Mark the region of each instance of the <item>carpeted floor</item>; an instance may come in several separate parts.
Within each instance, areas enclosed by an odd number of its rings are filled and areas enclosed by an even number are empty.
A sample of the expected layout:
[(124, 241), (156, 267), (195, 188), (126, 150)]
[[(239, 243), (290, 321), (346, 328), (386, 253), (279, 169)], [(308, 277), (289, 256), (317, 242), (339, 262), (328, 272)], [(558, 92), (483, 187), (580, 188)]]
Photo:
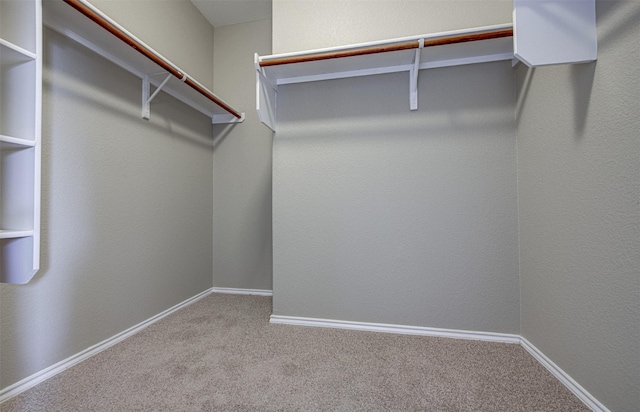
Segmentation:
[(589, 410), (559, 382), (518, 345), (450, 339), (268, 324), (272, 298), (264, 297), (213, 294), (162, 320), (130, 338), (0, 405), (0, 411), (126, 411), (130, 410), (161, 411), (419, 411), (584, 411)]

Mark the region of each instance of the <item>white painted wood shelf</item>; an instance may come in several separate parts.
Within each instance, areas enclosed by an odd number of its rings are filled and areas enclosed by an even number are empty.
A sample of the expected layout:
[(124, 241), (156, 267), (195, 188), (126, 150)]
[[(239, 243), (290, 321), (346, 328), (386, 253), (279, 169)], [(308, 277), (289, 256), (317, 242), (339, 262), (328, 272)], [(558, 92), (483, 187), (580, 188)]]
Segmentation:
[(329, 48), (264, 56), (255, 55), (256, 81), (256, 108), (260, 121), (275, 132), (276, 128), (276, 105), (278, 86), (288, 84), (372, 75), (405, 71), (409, 73), (409, 110), (417, 110), (418, 103), (417, 86), (419, 70), (443, 67), (508, 60), (514, 63), (522, 62), (531, 67), (555, 64), (580, 63), (595, 61), (597, 53), (595, 26), (595, 0), (514, 0), (514, 23), (473, 28)]
[[(222, 99), (189, 75), (98, 9), (85, 0), (46, 0), (44, 4), (44, 24), (109, 60), (143, 80), (140, 86), (144, 89), (142, 117), (149, 118), (149, 102), (156, 96), (150, 96), (150, 84), (163, 91), (212, 119), (212, 123), (238, 123), (244, 121), (245, 115), (234, 109)], [(134, 42), (168, 65), (176, 73), (172, 74), (122, 40), (73, 7), (81, 7), (111, 27), (130, 42)]]
[(0, 283), (26, 284), (39, 270), (40, 254), (40, 197), (41, 141), (41, 95), (42, 73), (41, 0), (23, 0), (19, 1), (0, 1), (0, 230)]
[(10, 239), (28, 237), (32, 237), (35, 231), (31, 230), (0, 230), (0, 239)]
[(512, 24), (505, 24), (428, 34), (338, 47), (264, 56), (255, 55), (255, 64), (257, 72), (257, 111), (261, 122), (275, 132), (276, 128), (275, 111), (278, 85), (399, 72), (409, 72), (409, 109), (417, 110), (417, 92), (418, 70), (513, 59)]

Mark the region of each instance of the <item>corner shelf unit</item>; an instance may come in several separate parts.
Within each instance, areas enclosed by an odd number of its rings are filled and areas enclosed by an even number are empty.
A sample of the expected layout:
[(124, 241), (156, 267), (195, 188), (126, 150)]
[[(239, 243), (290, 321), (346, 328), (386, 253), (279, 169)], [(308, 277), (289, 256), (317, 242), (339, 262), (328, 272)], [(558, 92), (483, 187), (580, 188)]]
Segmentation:
[(0, 1), (0, 283), (25, 284), (38, 272), (40, 260), (40, 205), (41, 127), (42, 42), (41, 37), (41, 0), (22, 0), (18, 1)]
[(595, 0), (514, 0), (514, 23), (473, 28), (322, 49), (265, 56), (255, 55), (256, 81), (256, 108), (260, 121), (275, 132), (276, 128), (276, 102), (279, 85), (398, 72), (409, 72), (409, 110), (418, 110), (418, 70), (508, 60), (515, 65), (521, 61), (530, 67), (554, 64), (579, 63), (594, 61), (597, 55), (595, 24)]
[[(157, 93), (161, 90), (212, 119), (213, 124), (244, 122), (245, 115), (236, 110), (184, 71), (154, 50), (91, 4), (85, 0), (49, 0), (44, 2), (44, 24), (52, 29), (84, 46), (142, 79), (142, 117), (148, 120), (150, 113), (150, 104)], [(152, 84), (155, 88), (155, 93), (150, 93)]]

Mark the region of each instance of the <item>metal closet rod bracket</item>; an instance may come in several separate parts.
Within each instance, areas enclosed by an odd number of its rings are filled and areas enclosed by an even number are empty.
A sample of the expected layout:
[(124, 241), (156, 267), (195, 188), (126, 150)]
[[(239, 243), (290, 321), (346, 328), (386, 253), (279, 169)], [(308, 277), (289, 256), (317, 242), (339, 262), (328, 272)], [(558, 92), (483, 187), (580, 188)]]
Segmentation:
[(166, 78), (160, 84), (153, 93), (154, 94), (149, 95), (150, 91), (150, 75), (144, 75), (142, 85), (142, 118), (149, 121), (150, 115), (150, 103), (157, 95), (171, 78), (173, 75), (164, 71), (159, 74), (167, 74)]
[[(146, 120), (150, 120), (150, 105), (153, 100), (174, 75), (164, 71), (162, 72), (149, 74), (143, 76), (142, 89), (142, 118)], [(243, 111), (238, 118), (233, 114), (230, 113), (226, 114), (214, 114), (212, 118), (212, 124), (223, 124), (240, 123), (244, 121), (246, 117)], [(163, 81), (159, 84), (152, 94), (150, 94), (151, 86), (151, 76), (159, 75), (162, 74), (167, 74)], [(184, 74), (180, 80), (184, 82), (187, 78), (186, 74)]]
[(418, 77), (419, 71), (421, 50), (424, 48), (424, 38), (419, 39), (419, 44), (415, 51), (414, 63), (410, 70), (410, 110), (414, 111), (418, 109)]

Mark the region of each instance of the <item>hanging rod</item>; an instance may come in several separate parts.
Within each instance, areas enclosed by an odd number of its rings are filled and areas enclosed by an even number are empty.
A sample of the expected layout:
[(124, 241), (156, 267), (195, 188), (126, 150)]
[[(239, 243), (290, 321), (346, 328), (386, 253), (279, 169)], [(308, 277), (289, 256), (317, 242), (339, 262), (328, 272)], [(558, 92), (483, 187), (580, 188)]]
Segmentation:
[[(388, 52), (421, 48), (420, 40), (416, 40), (387, 46), (371, 46), (336, 52), (329, 52), (289, 57), (263, 61), (258, 62), (260, 67), (264, 67), (314, 61), (342, 58)], [(423, 48), (460, 43), (500, 38), (513, 36), (513, 29), (507, 29), (505, 30), (497, 30), (483, 33), (453, 36), (434, 39), (424, 39)]]
[(182, 72), (175, 67), (170, 63), (150, 50), (137, 40), (109, 21), (104, 17), (79, 0), (62, 0), (66, 3), (84, 15), (128, 45), (149, 59), (199, 93), (219, 106), (238, 119), (242, 119), (242, 115), (233, 109), (199, 84), (194, 80), (190, 78), (188, 74)]

